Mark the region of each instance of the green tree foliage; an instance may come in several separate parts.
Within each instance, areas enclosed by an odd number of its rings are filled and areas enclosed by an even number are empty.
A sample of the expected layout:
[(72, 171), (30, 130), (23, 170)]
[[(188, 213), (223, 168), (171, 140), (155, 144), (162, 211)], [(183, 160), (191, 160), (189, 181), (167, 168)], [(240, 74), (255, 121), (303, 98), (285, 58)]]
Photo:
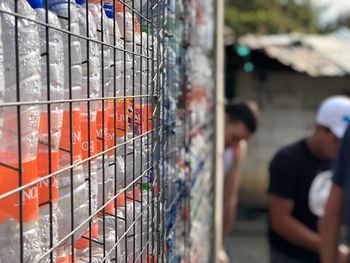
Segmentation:
[(232, 28), (237, 35), (241, 35), (254, 32), (273, 34), (295, 32), (293, 31), (304, 32), (313, 32), (317, 31), (317, 13), (310, 5), (309, 0), (300, 0), (296, 2), (295, 0), (228, 0), (225, 10), (225, 21), (228, 26)]

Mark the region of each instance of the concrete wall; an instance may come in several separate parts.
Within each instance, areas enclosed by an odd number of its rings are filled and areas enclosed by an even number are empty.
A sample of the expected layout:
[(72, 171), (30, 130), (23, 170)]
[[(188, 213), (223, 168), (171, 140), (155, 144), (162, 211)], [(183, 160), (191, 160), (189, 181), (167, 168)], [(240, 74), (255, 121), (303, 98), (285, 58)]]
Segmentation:
[(257, 133), (249, 143), (248, 156), (243, 176), (241, 192), (241, 203), (256, 207), (264, 207), (266, 204), (266, 194), (268, 183), (268, 165), (274, 153), (282, 146), (294, 141), (311, 133), (314, 126), (315, 113), (320, 102), (324, 99), (329, 96), (346, 92), (350, 92), (350, 78), (311, 78), (306, 75), (292, 72), (272, 73), (267, 74), (264, 81), (258, 80), (255, 74), (246, 74), (242, 72), (236, 75), (237, 92), (237, 96), (243, 98), (256, 100), (261, 108), (260, 126)]

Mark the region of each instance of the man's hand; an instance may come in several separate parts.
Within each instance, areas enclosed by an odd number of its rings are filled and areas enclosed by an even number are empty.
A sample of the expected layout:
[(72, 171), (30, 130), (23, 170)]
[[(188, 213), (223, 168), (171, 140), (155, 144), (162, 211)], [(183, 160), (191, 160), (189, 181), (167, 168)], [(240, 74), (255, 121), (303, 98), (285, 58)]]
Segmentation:
[(272, 229), (276, 232), (281, 236), (290, 242), (298, 246), (315, 252), (319, 252), (320, 244), (320, 238), (319, 234), (313, 231), (293, 216), (292, 212), (294, 208), (294, 201), (290, 199), (274, 194), (270, 194), (269, 197), (270, 219)]
[(223, 249), (220, 249), (218, 253), (218, 262), (221, 263), (231, 263), (229, 258), (228, 257), (226, 253)]
[(339, 253), (339, 263), (348, 263), (349, 261), (349, 253), (350, 255), (349, 247), (348, 247), (344, 245), (339, 245), (338, 249)]
[(327, 202), (325, 215), (323, 216), (320, 227), (321, 233), (321, 255), (322, 263), (346, 262), (346, 254), (349, 254), (348, 249), (342, 246), (339, 246), (340, 234), (340, 227), (342, 218), (343, 200), (343, 189), (333, 183), (330, 195)]

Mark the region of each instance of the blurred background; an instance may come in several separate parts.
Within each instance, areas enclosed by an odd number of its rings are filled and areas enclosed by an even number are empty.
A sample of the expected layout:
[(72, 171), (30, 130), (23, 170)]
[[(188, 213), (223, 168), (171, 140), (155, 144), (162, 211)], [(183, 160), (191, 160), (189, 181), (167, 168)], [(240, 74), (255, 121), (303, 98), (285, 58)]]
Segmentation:
[[(336, 94), (350, 94), (350, 1), (332, 0), (227, 0), (225, 10), (226, 98), (231, 99), (236, 97), (255, 100), (261, 108), (260, 129), (249, 144), (248, 157), (244, 171), (237, 218), (232, 233), (234, 248), (235, 262), (268, 262), (268, 256), (266, 236), (268, 165), (274, 153), (281, 147), (311, 133), (314, 126), (315, 113), (320, 102), (327, 97)], [(255, 248), (252, 254), (251, 246)]]

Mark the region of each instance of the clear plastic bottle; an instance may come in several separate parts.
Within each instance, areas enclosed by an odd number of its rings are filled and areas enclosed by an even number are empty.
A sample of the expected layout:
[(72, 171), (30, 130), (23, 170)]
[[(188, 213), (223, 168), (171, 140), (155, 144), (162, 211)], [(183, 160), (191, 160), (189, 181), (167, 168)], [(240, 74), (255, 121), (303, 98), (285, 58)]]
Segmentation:
[[(90, 248), (89, 235), (89, 231), (87, 230), (83, 235), (83, 237), (76, 242), (75, 245), (77, 257), (78, 262), (97, 263), (102, 262), (105, 256), (105, 253), (103, 249), (103, 246), (93, 241), (91, 243), (91, 247), (92, 248)], [(91, 225), (91, 239), (96, 240), (98, 240), (99, 230), (99, 222), (96, 220), (94, 220)], [(104, 262), (110, 263), (110, 257), (108, 256)], [(91, 260), (90, 259), (90, 250), (91, 249)]]
[[(108, 18), (106, 22), (110, 36), (109, 39), (111, 44), (116, 48), (111, 50), (111, 55), (110, 74), (111, 78), (110, 89), (108, 92), (108, 97), (120, 96), (122, 93), (122, 87), (123, 83), (121, 81), (121, 73), (123, 70), (122, 66), (123, 64), (123, 51), (120, 51), (123, 49), (123, 45), (119, 28), (116, 22), (114, 26), (114, 19), (113, 4), (105, 4), (104, 7), (105, 13)], [(115, 86), (115, 93), (114, 90), (114, 84)], [(115, 66), (115, 72), (113, 71)], [(115, 60), (114, 57), (114, 52), (115, 54)]]
[[(67, 170), (59, 175), (58, 219), (59, 239), (65, 238), (71, 231), (71, 217), (74, 216), (74, 228), (80, 225), (88, 216), (88, 194), (82, 164), (73, 168), (73, 174), (71, 182), (71, 171)], [(82, 160), (82, 147), (80, 102), (75, 102), (70, 105), (67, 103), (64, 104), (64, 111), (62, 131), (60, 143), (60, 161), (59, 165), (60, 169), (65, 168), (72, 163), (76, 163)], [(64, 53), (65, 75), (65, 99), (82, 99), (82, 90), (81, 86), (82, 80), (81, 51), (80, 38), (64, 34)], [(61, 27), (66, 30), (70, 30), (74, 34), (80, 34), (77, 6), (75, 0), (49, 0), (50, 10), (57, 14), (60, 18)], [(73, 234), (76, 241), (87, 227), (87, 226), (84, 226)], [(70, 144), (71, 134), (72, 134), (73, 145)], [(73, 196), (71, 196), (71, 186), (73, 189)], [(71, 200), (73, 197), (73, 207), (71, 207)], [(70, 237), (65, 241), (71, 242)], [(71, 147), (73, 150), (72, 154), (70, 151)], [(72, 121), (72, 128), (70, 124)]]
[[(47, 50), (46, 35), (47, 31), (45, 26), (38, 25), (42, 55), (47, 52), (50, 57), (45, 56), (41, 57), (41, 101), (52, 100), (60, 100), (64, 99), (64, 54), (62, 33), (56, 30), (49, 29), (49, 53)], [(46, 176), (50, 173), (57, 172), (59, 164), (59, 146), (63, 117), (63, 104), (51, 104), (50, 109), (50, 132), (49, 129), (48, 120), (49, 114), (47, 105), (41, 106), (40, 111), (39, 142), (38, 140), (38, 177)], [(50, 247), (50, 235), (52, 235), (53, 245), (58, 241), (57, 222), (58, 179), (55, 175), (51, 180), (51, 187), (50, 185), (50, 179), (39, 183), (39, 235), (41, 242), (42, 253), (45, 253)], [(38, 20), (45, 23), (47, 19), (49, 24), (57, 28), (61, 28), (57, 15), (48, 10), (48, 17), (46, 20), (46, 12), (43, 0), (29, 0), (30, 5), (34, 8)], [(47, 63), (49, 63), (50, 78), (49, 79), (49, 90), (50, 94), (48, 94)], [(52, 219), (50, 213), (50, 187), (52, 195)], [(50, 256), (47, 256), (43, 262), (50, 262)], [(49, 155), (50, 147), (51, 149), (51, 164), (49, 164), (50, 160)], [(50, 233), (50, 222), (52, 222), (52, 233)], [(49, 133), (51, 137), (51, 141), (49, 143)], [(48, 168), (51, 167), (51, 172)]]
[[(121, 96), (123, 92), (123, 88), (122, 75), (124, 71), (124, 52), (122, 51), (123, 47), (121, 36), (118, 25), (114, 19), (114, 13), (112, 4), (105, 4), (104, 6), (106, 14), (109, 19), (107, 24), (109, 28), (111, 43), (116, 46), (115, 53), (115, 58), (113, 55), (113, 65), (115, 68), (115, 76), (112, 78), (115, 82), (112, 81), (113, 86), (115, 84), (115, 94), (114, 91), (114, 87), (112, 86), (110, 97)], [(115, 150), (111, 150), (108, 154), (108, 160), (110, 172), (109, 171), (110, 176), (109, 180), (114, 189), (116, 181), (116, 193), (123, 187), (124, 177), (125, 172), (124, 159), (119, 155), (115, 156)], [(110, 100), (108, 104), (108, 132), (109, 140), (108, 147), (113, 147), (117, 144), (121, 142), (124, 132), (117, 132), (117, 142), (118, 143), (114, 144), (115, 135), (114, 128), (118, 129), (118, 125), (114, 127), (114, 123), (116, 115), (117, 110), (115, 108), (121, 105), (117, 100)], [(113, 175), (117, 174), (116, 179)], [(114, 69), (111, 74), (114, 75)]]
[[(88, 61), (90, 62), (82, 64), (82, 98), (98, 98), (101, 87), (101, 70), (99, 49), (97, 43), (92, 41), (89, 42), (89, 51), (86, 39), (80, 39), (82, 58), (83, 63)], [(90, 101), (90, 103), (86, 102), (81, 102), (81, 115), (82, 137), (82, 155), (83, 159), (89, 158), (89, 142), (90, 144), (90, 156), (96, 155), (98, 151), (96, 130), (97, 132), (96, 122), (98, 106), (98, 101)], [(85, 37), (88, 37), (94, 40), (98, 40), (97, 26), (93, 17), (89, 10), (86, 11), (85, 0), (78, 0), (77, 3), (78, 15), (80, 30), (80, 34)], [(88, 187), (89, 183), (88, 179), (91, 178), (91, 202), (92, 214), (97, 210), (97, 199), (98, 195), (97, 178), (97, 168), (96, 159), (92, 159), (89, 167), (89, 162), (86, 161), (83, 165), (83, 168)], [(88, 28), (90, 32), (86, 32)]]
[[(109, 257), (112, 259), (117, 259), (114, 261), (119, 262), (123, 262), (122, 259), (122, 253), (120, 247), (121, 247), (120, 242), (117, 246), (116, 243), (116, 238), (115, 221), (115, 217), (109, 215), (105, 215), (104, 219), (105, 221), (104, 227), (105, 231), (103, 231), (103, 218), (102, 216), (97, 219), (99, 227), (98, 239), (102, 244), (104, 241), (105, 245), (106, 253), (110, 252)], [(105, 232), (105, 237), (104, 235)]]
[[(36, 24), (25, 19), (18, 18), (18, 36), (16, 44), (15, 17), (9, 14), (1, 13), (2, 38), (5, 79), (5, 87), (4, 102), (17, 102), (17, 89), (19, 89), (20, 101), (37, 101), (41, 98), (40, 51), (39, 36)], [(19, 193), (0, 200), (0, 262), (20, 262), (20, 220), (23, 220), (23, 262), (34, 262), (40, 255), (40, 243), (38, 235), (39, 210), (38, 203), (38, 185), (24, 189), (23, 194), (23, 203), (19, 203)], [(37, 179), (37, 147), (40, 110), (38, 105), (29, 105), (20, 107), (17, 113), (17, 107), (7, 107), (3, 109), (3, 122), (6, 126), (1, 127), (0, 142), (0, 162), (17, 168), (21, 167), (22, 173), (22, 185)], [(0, 195), (19, 187), (19, 173), (15, 170), (0, 165)], [(18, 0), (17, 5), (17, 13), (35, 20), (35, 12), (25, 0)], [(15, 11), (14, 0), (2, 0), (0, 4), (0, 9), (11, 12)], [(18, 114), (20, 114), (20, 134), (17, 126)], [(18, 49), (18, 66), (16, 62), (16, 45)], [(19, 140), (21, 144), (21, 153), (17, 152)], [(22, 206), (22, 219), (20, 215), (19, 206)], [(20, 86), (15, 85), (17, 80)], [(21, 163), (18, 162), (21, 157)]]
[[(118, 239), (121, 238), (120, 245), (120, 254), (121, 262), (133, 262), (134, 252), (135, 250), (135, 258), (138, 257), (141, 251), (141, 236), (140, 221), (136, 221), (139, 217), (141, 212), (141, 205), (139, 201), (140, 195), (139, 187), (135, 187), (135, 195), (131, 190), (126, 193), (127, 198), (126, 201), (126, 210), (125, 207), (125, 193), (118, 194), (117, 203), (117, 207), (116, 211), (117, 215), (117, 224), (115, 228), (115, 217), (105, 217), (105, 223), (106, 227), (109, 227), (117, 230)], [(127, 248), (126, 250), (125, 243), (125, 238), (127, 238)], [(135, 227), (131, 227), (132, 225), (135, 219), (135, 223)], [(134, 194), (137, 201), (133, 202)], [(130, 227), (131, 228), (129, 232), (125, 233)], [(141, 258), (136, 262), (141, 262)], [(135, 209), (135, 218), (134, 217), (134, 207)], [(135, 239), (135, 248), (134, 245), (134, 237)], [(125, 219), (127, 221), (125, 224)]]
[(75, 261), (73, 262), (77, 262), (77, 259), (76, 254), (74, 249), (73, 254), (72, 253), (71, 246), (69, 246), (63, 247), (65, 246), (57, 248), (57, 251), (56, 255), (57, 255), (55, 263), (69, 263)]
[[(100, 97), (109, 97), (113, 95), (114, 84), (113, 59), (112, 61), (113, 52), (113, 48), (107, 45), (112, 45), (111, 36), (114, 31), (110, 32), (109, 20), (102, 6), (100, 0), (88, 0), (88, 6), (97, 26), (98, 32), (98, 40), (108, 44), (103, 46), (100, 44), (98, 45), (99, 55), (101, 58), (103, 54), (103, 63), (101, 62), (103, 77), (101, 81)], [(112, 157), (113, 151), (111, 151), (106, 154), (97, 157), (98, 193), (98, 207), (100, 207), (113, 197), (114, 187), (114, 172), (109, 167), (108, 157)], [(97, 122), (96, 131), (100, 136), (97, 137), (97, 149), (98, 153), (107, 150), (109, 137), (108, 134), (108, 100), (101, 100), (99, 103), (97, 113)]]
[[(5, 85), (4, 66), (4, 53), (2, 40), (2, 36), (1, 15), (0, 17), (0, 103), (3, 103), (4, 101)], [(1, 108), (0, 111), (0, 137), (1, 135), (3, 124), (3, 108)]]
[[(132, 50), (132, 46), (130, 46), (133, 38), (133, 18), (131, 13), (126, 11), (123, 4), (119, 2), (115, 2), (115, 19), (118, 25), (121, 37), (121, 41), (123, 49)], [(133, 72), (132, 69), (133, 65), (132, 61), (132, 57), (128, 52), (122, 53), (127, 54), (122, 56), (122, 62), (120, 63), (122, 70), (122, 77), (121, 82), (123, 89), (122, 95), (131, 96), (132, 94), (132, 76)], [(124, 13), (125, 15), (125, 33), (124, 30)], [(125, 88), (125, 94), (123, 93)]]

